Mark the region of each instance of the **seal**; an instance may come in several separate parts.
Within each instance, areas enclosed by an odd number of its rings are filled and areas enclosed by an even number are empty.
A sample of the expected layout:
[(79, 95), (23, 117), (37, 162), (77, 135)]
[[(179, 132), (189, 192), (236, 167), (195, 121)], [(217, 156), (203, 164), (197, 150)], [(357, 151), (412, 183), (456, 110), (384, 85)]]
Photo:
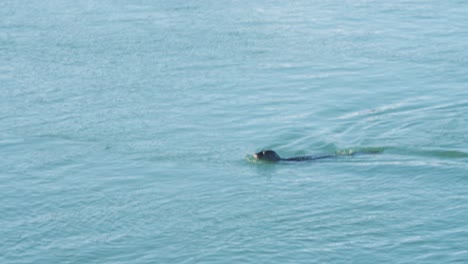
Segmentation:
[(314, 160), (326, 158), (336, 157), (338, 155), (332, 155), (312, 156), (303, 156), (287, 158), (281, 158), (275, 151), (271, 150), (263, 150), (261, 151), (253, 154), (254, 158), (259, 160), (272, 162), (285, 161), (299, 161)]

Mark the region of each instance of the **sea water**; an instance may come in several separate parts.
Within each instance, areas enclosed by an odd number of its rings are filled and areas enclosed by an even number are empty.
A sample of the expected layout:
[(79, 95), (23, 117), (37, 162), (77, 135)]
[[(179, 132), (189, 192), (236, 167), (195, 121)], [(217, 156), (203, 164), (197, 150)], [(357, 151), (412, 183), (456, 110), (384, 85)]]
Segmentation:
[[(41, 1), (5, 0), (0, 5), (0, 263), (468, 263), (468, 1), (427, 1), (409, 0), (387, 1), (265, 1), (120, 1)], [(284, 157), (368, 151), (382, 153), (346, 156), (318, 161), (273, 164), (254, 161), (251, 154), (262, 149), (273, 149)]]

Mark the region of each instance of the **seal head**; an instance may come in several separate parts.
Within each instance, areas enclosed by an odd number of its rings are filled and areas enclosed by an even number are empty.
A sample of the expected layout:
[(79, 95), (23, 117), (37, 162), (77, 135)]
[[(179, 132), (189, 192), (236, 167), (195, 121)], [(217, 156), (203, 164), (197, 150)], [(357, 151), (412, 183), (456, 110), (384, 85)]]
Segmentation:
[(281, 158), (275, 151), (271, 150), (263, 150), (259, 152), (254, 154), (254, 158), (259, 160), (266, 161), (274, 162), (282, 160), (281, 159)]

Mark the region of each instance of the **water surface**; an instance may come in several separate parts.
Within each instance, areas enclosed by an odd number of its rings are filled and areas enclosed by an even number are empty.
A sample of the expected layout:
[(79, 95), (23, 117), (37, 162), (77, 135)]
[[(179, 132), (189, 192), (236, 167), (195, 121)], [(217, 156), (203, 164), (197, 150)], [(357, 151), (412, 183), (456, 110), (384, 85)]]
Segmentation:
[[(466, 138), (468, 123), (468, 55), (467, 4), (463, 1), (306, 1), (283, 2), (275, 1), (122, 1), (34, 2), (4, 0), (0, 5), (0, 146), (0, 198), (0, 263), (335, 263), (447, 263), (468, 261), (468, 144)], [(380, 155), (360, 155), (302, 163), (268, 164), (253, 161), (251, 154), (264, 148), (273, 149), (284, 157), (372, 149), (384, 150)]]

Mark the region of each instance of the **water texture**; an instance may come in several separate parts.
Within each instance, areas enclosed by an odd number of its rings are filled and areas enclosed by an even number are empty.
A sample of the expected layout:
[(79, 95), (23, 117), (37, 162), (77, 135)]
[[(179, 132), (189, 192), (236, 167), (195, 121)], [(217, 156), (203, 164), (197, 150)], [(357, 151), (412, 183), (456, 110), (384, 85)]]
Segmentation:
[[(1, 1), (0, 7), (0, 263), (468, 263), (468, 53), (468, 1), (262, 1), (55, 1)], [(283, 157), (366, 151), (383, 151), (377, 155), (357, 155), (309, 162), (270, 164), (254, 161), (251, 154), (262, 149), (274, 149)]]

